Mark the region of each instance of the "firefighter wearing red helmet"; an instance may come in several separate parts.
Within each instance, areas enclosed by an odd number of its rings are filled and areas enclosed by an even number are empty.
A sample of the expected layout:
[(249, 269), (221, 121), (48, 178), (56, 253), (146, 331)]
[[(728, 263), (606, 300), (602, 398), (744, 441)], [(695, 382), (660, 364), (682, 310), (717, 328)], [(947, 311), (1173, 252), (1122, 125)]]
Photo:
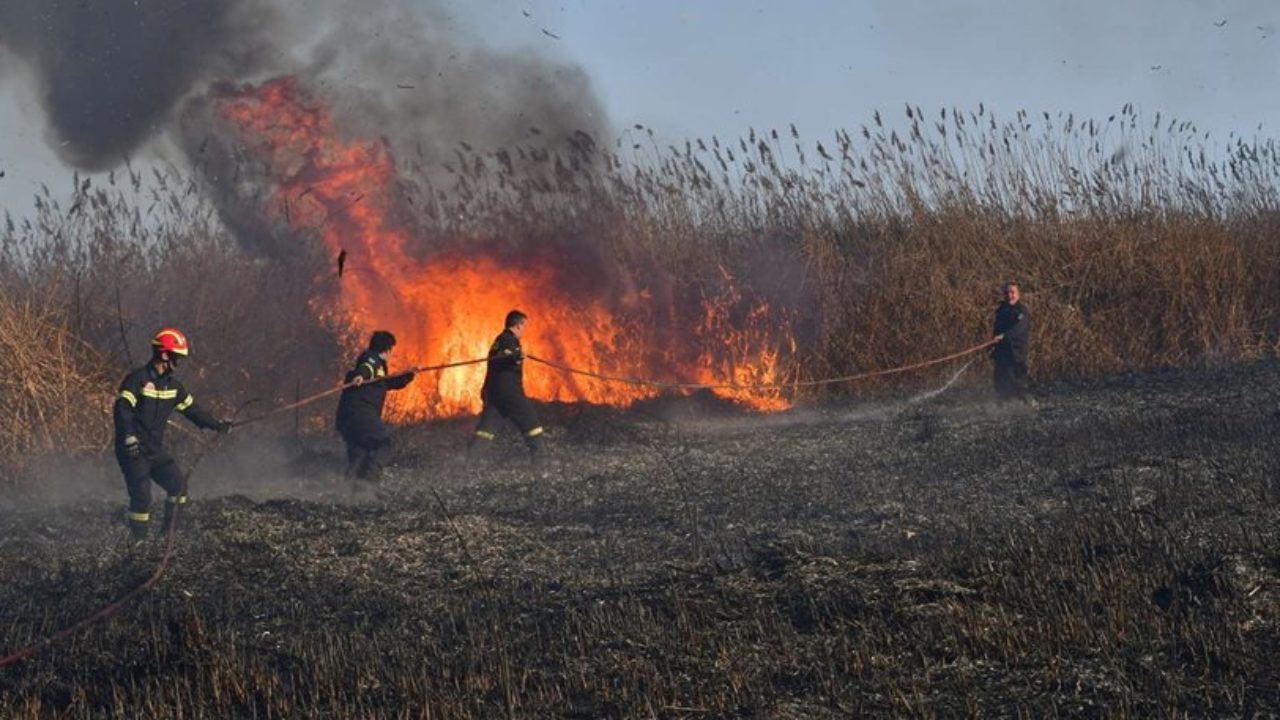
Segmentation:
[(128, 523), (133, 536), (138, 539), (145, 538), (150, 517), (152, 480), (168, 493), (163, 527), (166, 531), (176, 519), (179, 507), (187, 502), (187, 478), (164, 448), (164, 434), (169, 416), (175, 409), (199, 427), (220, 432), (229, 431), (231, 424), (216, 418), (200, 406), (172, 373), (180, 361), (189, 355), (190, 347), (186, 335), (174, 328), (163, 328), (151, 340), (152, 356), (147, 364), (129, 373), (122, 382), (113, 407), (116, 457), (124, 475), (129, 496)]

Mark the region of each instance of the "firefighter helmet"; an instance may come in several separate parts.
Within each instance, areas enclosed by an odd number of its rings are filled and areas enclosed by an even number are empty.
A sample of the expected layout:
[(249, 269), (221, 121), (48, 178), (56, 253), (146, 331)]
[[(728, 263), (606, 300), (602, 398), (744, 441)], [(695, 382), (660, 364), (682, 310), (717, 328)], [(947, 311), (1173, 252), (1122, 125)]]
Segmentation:
[(151, 342), (152, 347), (158, 352), (167, 352), (186, 357), (189, 352), (189, 344), (187, 339), (181, 331), (175, 328), (164, 328), (156, 333)]

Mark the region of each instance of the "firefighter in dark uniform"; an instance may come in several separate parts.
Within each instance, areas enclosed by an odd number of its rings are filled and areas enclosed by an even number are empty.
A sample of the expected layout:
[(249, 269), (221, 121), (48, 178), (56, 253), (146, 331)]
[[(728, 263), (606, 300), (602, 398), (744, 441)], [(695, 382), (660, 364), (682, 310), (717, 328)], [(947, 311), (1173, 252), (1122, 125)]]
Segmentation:
[(993, 334), (998, 343), (991, 350), (994, 367), (993, 381), (997, 396), (1003, 400), (1020, 400), (1034, 407), (1035, 403), (1027, 393), (1027, 355), (1030, 332), (1030, 313), (1020, 301), (1020, 289), (1016, 282), (1006, 282), (1002, 287), (1003, 301), (996, 310)]
[(496, 432), (504, 418), (513, 422), (522, 433), (532, 459), (537, 461), (540, 456), (543, 428), (539, 423), (535, 410), (523, 391), (522, 374), (524, 355), (520, 340), (527, 323), (527, 315), (517, 310), (512, 310), (506, 317), (503, 330), (490, 348), (486, 374), (481, 393), (483, 407), (476, 430), (468, 446), (469, 452), (474, 452), (478, 443), (487, 444), (496, 438)]
[(382, 465), (390, 448), (391, 430), (382, 422), (382, 414), (388, 391), (404, 389), (414, 380), (414, 374), (410, 372), (388, 378), (388, 359), (396, 341), (395, 335), (386, 331), (375, 331), (372, 335), (367, 349), (357, 359), (353, 368), (345, 376), (344, 383), (350, 385), (341, 394), (336, 417), (336, 428), (346, 444), (348, 461), (346, 477), (376, 482), (381, 474)]
[(152, 358), (148, 364), (129, 373), (121, 384), (113, 409), (115, 433), (115, 454), (124, 475), (129, 496), (128, 523), (133, 536), (138, 539), (145, 538), (150, 517), (152, 480), (167, 492), (163, 528), (166, 532), (175, 521), (179, 508), (187, 502), (187, 477), (164, 447), (164, 434), (170, 414), (176, 410), (200, 428), (224, 432), (230, 430), (231, 423), (216, 418), (196, 403), (194, 398), (172, 374), (179, 361), (189, 355), (189, 344), (183, 333), (173, 327), (159, 330), (152, 340)]

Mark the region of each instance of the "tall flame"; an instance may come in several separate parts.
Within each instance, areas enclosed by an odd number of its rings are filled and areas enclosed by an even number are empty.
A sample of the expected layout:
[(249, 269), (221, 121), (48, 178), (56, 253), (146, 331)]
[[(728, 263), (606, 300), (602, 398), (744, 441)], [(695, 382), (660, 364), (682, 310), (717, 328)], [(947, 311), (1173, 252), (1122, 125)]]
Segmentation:
[[(373, 329), (390, 329), (398, 335), (397, 358), (403, 364), (431, 365), (485, 357), (507, 311), (518, 307), (531, 317), (523, 342), (528, 351), (592, 373), (638, 377), (660, 373), (660, 379), (686, 382), (747, 384), (776, 382), (783, 376), (784, 350), (766, 342), (778, 329), (769, 327), (768, 306), (754, 308), (742, 329), (729, 324), (729, 305), (736, 297), (706, 304), (704, 317), (690, 326), (690, 342), (700, 348), (684, 368), (639, 322), (614, 315), (604, 298), (581, 297), (562, 289), (569, 271), (543, 260), (509, 264), (487, 254), (453, 251), (421, 258), (411, 251), (412, 239), (402, 224), (395, 222), (397, 170), (386, 142), (342, 139), (329, 112), (302, 89), (294, 77), (284, 77), (261, 84), (224, 90), (216, 105), (218, 113), (238, 130), (239, 140), (257, 157), (272, 185), (271, 210), (296, 229), (317, 232), (333, 256), (345, 253), (345, 269), (337, 299), (317, 299), (318, 309), (345, 329), (364, 337)], [(391, 417), (407, 420), (478, 412), (484, 364), (427, 375), (392, 397)], [(657, 394), (653, 387), (585, 378), (526, 362), (525, 387), (531, 398), (548, 401), (581, 402), (625, 406)], [(786, 408), (788, 402), (778, 390), (724, 389), (715, 392), (758, 410)]]

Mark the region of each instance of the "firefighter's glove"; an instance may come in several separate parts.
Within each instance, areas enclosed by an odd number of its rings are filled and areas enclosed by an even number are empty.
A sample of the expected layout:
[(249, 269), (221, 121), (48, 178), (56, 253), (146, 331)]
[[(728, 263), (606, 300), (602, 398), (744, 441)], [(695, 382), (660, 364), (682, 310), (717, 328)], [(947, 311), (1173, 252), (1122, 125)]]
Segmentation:
[(213, 428), (217, 433), (226, 434), (230, 432), (234, 426), (234, 424), (231, 420), (223, 419), (218, 421), (216, 426)]
[(137, 458), (141, 456), (142, 452), (141, 444), (136, 436), (132, 435), (127, 435), (123, 441), (124, 453), (129, 458)]

